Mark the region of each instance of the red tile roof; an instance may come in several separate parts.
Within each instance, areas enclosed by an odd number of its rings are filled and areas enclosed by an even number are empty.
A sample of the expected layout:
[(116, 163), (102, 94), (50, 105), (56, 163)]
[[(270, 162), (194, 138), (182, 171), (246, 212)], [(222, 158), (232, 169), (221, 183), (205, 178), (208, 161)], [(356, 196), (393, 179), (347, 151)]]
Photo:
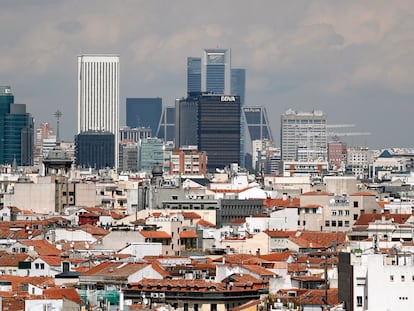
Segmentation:
[(66, 299), (76, 303), (79, 304), (81, 303), (81, 298), (76, 289), (72, 288), (51, 288), (43, 290), (43, 295), (46, 297), (50, 299)]
[(180, 239), (189, 238), (196, 238), (198, 237), (196, 233), (197, 232), (191, 231), (183, 231), (181, 232), (180, 233)]
[(257, 265), (242, 265), (242, 267), (251, 272), (260, 276), (261, 277), (273, 277), (277, 276), (277, 274), (272, 272), (267, 269)]
[(334, 194), (329, 192), (321, 191), (310, 191), (312, 192), (307, 192), (302, 194), (302, 195), (309, 196), (319, 196), (317, 195), (326, 196), (333, 196)]
[(54, 245), (50, 243), (45, 240), (29, 240), (25, 241), (20, 241), (18, 242), (28, 247), (31, 246), (35, 249), (33, 250), (40, 255), (50, 255), (55, 256), (59, 255), (63, 252), (62, 251), (58, 249)]
[(23, 253), (13, 254), (9, 254), (7, 253), (0, 257), (0, 267), (18, 267), (18, 263), (20, 262), (27, 261), (31, 261), (32, 258), (27, 254)]
[(290, 251), (285, 251), (287, 252), (275, 253), (265, 254), (260, 257), (261, 258), (268, 261), (277, 262), (286, 262), (291, 256), (294, 252)]
[(81, 274), (81, 276), (104, 276), (123, 277), (127, 277), (136, 272), (141, 270), (149, 265), (149, 263), (138, 263), (116, 262), (111, 262), (107, 261), (109, 262), (104, 262), (96, 266)]
[(39, 258), (45, 262), (50, 266), (61, 266), (62, 262), (62, 258), (59, 256), (39, 256)]
[(356, 192), (349, 195), (352, 196), (375, 196), (377, 195), (371, 192), (365, 191), (359, 191), (361, 192)]
[(386, 213), (382, 214), (376, 213), (361, 213), (359, 218), (355, 221), (354, 226), (368, 226), (370, 222), (371, 223), (381, 219), (384, 218), (384, 220), (393, 220), (393, 223), (404, 224), (411, 216), (411, 214), (392, 214)]
[(265, 208), (280, 207), (299, 207), (300, 203), (300, 198), (289, 198), (285, 199), (281, 198), (277, 198), (275, 199), (265, 199), (263, 203)]
[(170, 239), (172, 238), (170, 234), (164, 231), (140, 231), (140, 233), (143, 237), (148, 238), (154, 238), (161, 239), (159, 238), (166, 239)]
[(194, 212), (182, 212), (183, 217), (186, 219), (201, 219), (201, 217), (198, 213)]
[(214, 224), (203, 219), (201, 219), (196, 223), (199, 225), (205, 227), (215, 227), (215, 225)]

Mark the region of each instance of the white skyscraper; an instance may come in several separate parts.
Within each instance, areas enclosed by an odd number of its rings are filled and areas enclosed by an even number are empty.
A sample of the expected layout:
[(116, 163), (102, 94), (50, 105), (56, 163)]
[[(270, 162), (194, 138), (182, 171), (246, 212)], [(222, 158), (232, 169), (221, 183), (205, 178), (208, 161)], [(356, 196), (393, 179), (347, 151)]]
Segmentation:
[(119, 55), (101, 55), (82, 55), (78, 56), (78, 133), (89, 131), (107, 131), (115, 134), (115, 167), (118, 168), (118, 151), (119, 129)]
[(326, 115), (321, 111), (303, 112), (299, 112), (289, 109), (281, 117), (281, 153), (283, 161), (312, 161), (321, 160), (326, 161), (327, 157), (327, 138)]
[(201, 70), (201, 92), (209, 92), (219, 94), (231, 95), (231, 51), (227, 49), (205, 49), (203, 54)]

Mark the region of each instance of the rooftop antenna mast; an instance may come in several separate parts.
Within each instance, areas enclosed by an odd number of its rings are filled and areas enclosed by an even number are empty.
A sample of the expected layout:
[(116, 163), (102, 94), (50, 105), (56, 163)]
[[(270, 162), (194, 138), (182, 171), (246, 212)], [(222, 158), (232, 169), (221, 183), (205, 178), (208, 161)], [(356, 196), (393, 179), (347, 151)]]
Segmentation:
[(60, 145), (60, 138), (59, 134), (60, 120), (61, 116), (63, 115), (61, 111), (57, 110), (54, 114), (55, 117), (57, 122), (56, 140), (56, 144), (59, 145)]

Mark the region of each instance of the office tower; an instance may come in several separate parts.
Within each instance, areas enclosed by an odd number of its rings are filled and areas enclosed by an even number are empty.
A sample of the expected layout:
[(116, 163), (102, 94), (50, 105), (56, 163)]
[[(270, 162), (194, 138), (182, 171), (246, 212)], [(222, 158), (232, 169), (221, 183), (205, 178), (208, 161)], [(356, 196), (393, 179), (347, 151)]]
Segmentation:
[(188, 95), (198, 93), (202, 92), (201, 91), (201, 58), (199, 57), (188, 57), (187, 60), (187, 93)]
[(207, 153), (208, 161), (207, 168), (211, 173), (217, 168), (222, 169), (229, 166), (233, 163), (239, 163), (240, 155), (240, 98), (237, 96), (223, 95), (219, 96), (215, 95), (200, 95), (198, 102), (198, 127), (197, 131), (198, 141), (198, 150), (203, 151)]
[(142, 127), (136, 128), (131, 128), (127, 126), (122, 126), (124, 127), (121, 127), (119, 132), (120, 134), (120, 140), (121, 144), (123, 142), (127, 143), (128, 142), (137, 143), (142, 139), (146, 138), (151, 137), (151, 129)]
[(23, 165), (25, 166), (33, 164), (34, 124), (32, 116), (26, 112), (26, 104), (15, 104), (13, 95), (10, 86), (0, 86), (0, 164), (13, 164), (15, 159), (16, 165)]
[(197, 128), (198, 124), (197, 120), (198, 104), (198, 96), (194, 97), (189, 97), (185, 99), (177, 99), (175, 105), (175, 125), (176, 123), (175, 132), (175, 148), (181, 148), (185, 146), (195, 145), (196, 146), (198, 142), (197, 137)]
[(203, 55), (202, 60), (201, 91), (204, 92), (219, 94), (231, 94), (231, 54), (230, 50), (224, 49), (205, 49)]
[(164, 140), (164, 142), (170, 141), (174, 141), (175, 139), (175, 107), (164, 107), (162, 115), (160, 121), (159, 119), (159, 123), (156, 137), (157, 137)]
[(281, 156), (283, 161), (327, 161), (327, 135), (326, 116), (322, 111), (304, 112), (297, 112), (289, 108), (281, 117)]
[(115, 55), (80, 55), (78, 58), (78, 134), (89, 131), (106, 131), (114, 134), (115, 142), (114, 144), (115, 156), (114, 168), (118, 168), (118, 142), (119, 120), (119, 56)]
[(158, 98), (126, 98), (126, 125), (132, 128), (137, 128), (146, 127), (151, 129), (151, 136), (155, 137), (158, 127), (162, 112), (162, 98), (156, 97)]
[(164, 167), (164, 145), (162, 140), (157, 138), (146, 138), (141, 141), (140, 149), (139, 154), (139, 165), (140, 171), (147, 172), (151, 172), (154, 166), (159, 166)]
[(251, 141), (260, 140), (268, 140), (273, 141), (273, 138), (265, 107), (244, 107), (243, 110), (248, 131)]
[[(231, 95), (236, 95), (240, 97), (240, 101), (241, 109), (243, 109), (245, 97), (246, 70), (239, 68), (231, 68)], [(246, 152), (245, 148), (246, 144), (245, 139), (245, 121), (244, 114), (241, 114), (240, 129), (241, 133), (240, 152), (241, 150), (240, 157), (240, 163), (239, 161), (241, 167), (245, 167), (245, 152)]]
[(114, 167), (115, 161), (115, 136), (113, 133), (106, 131), (85, 131), (75, 136), (76, 160), (76, 165), (80, 167), (88, 168), (101, 169), (110, 167)]

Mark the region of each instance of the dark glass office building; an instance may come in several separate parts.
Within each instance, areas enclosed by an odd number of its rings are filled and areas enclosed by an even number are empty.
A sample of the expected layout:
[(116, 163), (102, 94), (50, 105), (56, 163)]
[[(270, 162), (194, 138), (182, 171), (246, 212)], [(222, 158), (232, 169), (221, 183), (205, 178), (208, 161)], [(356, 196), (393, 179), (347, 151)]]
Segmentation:
[(272, 134), (265, 107), (244, 107), (243, 110), (246, 122), (250, 137), (252, 141), (257, 140), (265, 140), (263, 139), (273, 140)]
[(156, 133), (156, 137), (164, 140), (165, 141), (174, 141), (175, 139), (175, 107), (164, 107), (162, 115), (160, 121), (159, 119), (159, 124), (158, 129)]
[(187, 60), (187, 92), (190, 96), (190, 94), (199, 93), (201, 92), (201, 57), (188, 57)]
[(126, 98), (126, 122), (128, 127), (135, 128), (144, 127), (151, 128), (151, 135), (156, 137), (156, 134), (162, 113), (162, 99), (157, 97), (158, 98)]
[(198, 141), (197, 136), (198, 121), (197, 117), (198, 111), (198, 97), (189, 97), (185, 99), (177, 99), (175, 105), (175, 125), (176, 123), (175, 132), (175, 148), (181, 148), (184, 146), (197, 146)]
[(115, 164), (115, 136), (113, 133), (102, 131), (86, 131), (88, 132), (83, 132), (75, 136), (75, 145), (76, 165), (79, 167), (100, 169), (107, 168), (113, 168)]
[(34, 124), (32, 116), (26, 112), (26, 105), (22, 104), (14, 104), (14, 97), (9, 86), (0, 86), (0, 164), (12, 164), (16, 159), (16, 164), (26, 166), (33, 165), (33, 151), (34, 129)]
[(233, 163), (240, 163), (240, 116), (241, 112), (240, 107), (240, 96), (216, 95), (201, 95), (198, 100), (198, 112), (197, 116), (198, 122), (197, 137), (198, 135), (198, 150), (207, 152), (208, 161), (207, 168), (209, 172), (214, 172), (216, 168), (223, 168)]

